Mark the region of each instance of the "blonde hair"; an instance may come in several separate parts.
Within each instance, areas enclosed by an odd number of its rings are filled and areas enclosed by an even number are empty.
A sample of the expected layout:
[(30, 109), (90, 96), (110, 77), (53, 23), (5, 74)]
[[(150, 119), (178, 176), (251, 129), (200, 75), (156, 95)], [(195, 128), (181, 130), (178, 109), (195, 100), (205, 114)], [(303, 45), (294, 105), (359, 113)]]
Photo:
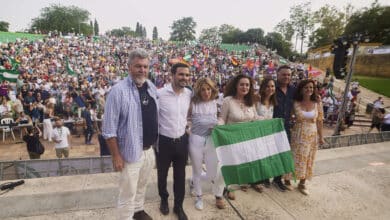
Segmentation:
[(217, 89), (215, 84), (210, 78), (202, 77), (197, 80), (193, 88), (194, 88), (194, 95), (192, 99), (193, 102), (196, 103), (200, 102), (202, 100), (201, 95), (201, 90), (203, 85), (208, 85), (211, 89), (212, 91), (210, 99), (211, 100), (215, 99), (218, 95), (218, 89)]

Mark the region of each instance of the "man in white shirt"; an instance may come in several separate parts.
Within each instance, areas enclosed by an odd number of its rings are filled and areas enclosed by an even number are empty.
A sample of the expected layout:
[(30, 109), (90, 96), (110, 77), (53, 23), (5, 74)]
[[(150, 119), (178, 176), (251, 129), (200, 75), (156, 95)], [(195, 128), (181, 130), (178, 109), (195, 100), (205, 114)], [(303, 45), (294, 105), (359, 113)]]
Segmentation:
[(64, 126), (62, 121), (60, 118), (56, 118), (55, 121), (55, 127), (53, 130), (53, 135), (52, 137), (55, 143), (54, 148), (55, 146), (56, 154), (57, 158), (62, 158), (62, 155), (66, 158), (70, 157), (69, 156), (69, 143), (68, 138), (70, 134), (70, 132), (68, 128)]
[(174, 212), (178, 217), (179, 220), (187, 220), (188, 218), (185, 213), (182, 206), (184, 200), (185, 190), (185, 168), (188, 157), (188, 136), (186, 132), (187, 120), (187, 115), (191, 99), (192, 92), (186, 87), (189, 83), (190, 75), (189, 67), (181, 62), (173, 65), (171, 70), (172, 74), (172, 84), (159, 90), (158, 91), (159, 113), (159, 145), (156, 151), (156, 157), (158, 176), (158, 188), (161, 199), (160, 210), (163, 215), (168, 215), (169, 211), (168, 200), (169, 195), (167, 189), (167, 177), (169, 168), (172, 163), (173, 167), (174, 183)]

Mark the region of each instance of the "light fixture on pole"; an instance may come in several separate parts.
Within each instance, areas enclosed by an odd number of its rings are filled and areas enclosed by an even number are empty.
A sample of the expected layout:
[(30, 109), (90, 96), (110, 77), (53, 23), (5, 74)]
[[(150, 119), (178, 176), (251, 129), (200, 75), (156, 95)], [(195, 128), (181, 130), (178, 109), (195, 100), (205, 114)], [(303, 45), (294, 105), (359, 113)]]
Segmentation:
[(352, 54), (349, 65), (349, 70), (347, 75), (345, 88), (341, 107), (339, 111), (338, 117), (335, 130), (333, 135), (335, 136), (340, 135), (341, 126), (342, 126), (345, 117), (345, 113), (347, 105), (350, 100), (348, 100), (348, 96), (350, 84), (352, 78), (353, 72), (353, 68), (355, 64), (356, 60), (356, 58), (359, 42), (368, 42), (369, 38), (365, 35), (359, 34), (355, 34), (352, 38), (348, 39), (343, 38), (339, 38), (339, 43), (340, 41), (343, 45), (348, 47), (349, 48), (344, 48), (345, 52), (345, 57), (347, 56), (350, 45), (351, 44), (353, 45), (353, 49)]

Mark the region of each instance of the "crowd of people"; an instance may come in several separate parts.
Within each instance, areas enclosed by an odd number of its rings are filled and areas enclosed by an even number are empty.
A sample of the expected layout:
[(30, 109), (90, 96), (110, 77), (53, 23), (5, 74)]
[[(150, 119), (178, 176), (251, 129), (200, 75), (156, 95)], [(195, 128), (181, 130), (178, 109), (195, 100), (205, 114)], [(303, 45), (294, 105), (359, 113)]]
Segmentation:
[[(217, 209), (225, 209), (222, 197), (226, 186), (228, 199), (236, 199), (234, 188), (224, 184), (215, 150), (210, 135), (214, 126), (282, 117), (294, 160), (296, 177), (299, 181), (298, 190), (305, 195), (309, 195), (306, 181), (312, 177), (317, 147), (324, 143), (323, 122), (329, 120), (336, 105), (332, 90), (332, 79), (326, 78), (323, 83), (310, 79), (301, 64), (293, 66), (279, 64), (276, 55), (255, 45), (246, 51), (238, 53), (200, 44), (187, 44), (180, 45), (168, 42), (155, 42), (142, 39), (102, 36), (98, 39), (73, 37), (65, 38), (55, 36), (32, 42), (22, 40), (1, 46), (0, 66), (9, 69), (17, 68), (20, 73), (14, 84), (4, 80), (0, 86), (1, 103), (0, 110), (1, 117), (12, 117), (16, 123), (43, 124), (43, 133), (38, 128), (36, 133), (28, 129), (28, 135), (37, 139), (43, 134), (43, 138), (55, 142), (57, 157), (69, 157), (68, 135), (75, 129), (73, 124), (82, 118), (86, 144), (91, 144), (92, 136), (96, 131), (102, 134), (111, 154), (114, 169), (120, 173), (119, 183), (118, 210), (119, 219), (152, 219), (144, 210), (144, 201), (147, 184), (155, 161), (157, 166), (158, 186), (161, 213), (166, 216), (169, 212), (167, 184), (168, 169), (173, 166), (174, 212), (179, 219), (188, 219), (183, 207), (186, 182), (185, 167), (189, 156), (192, 162), (192, 176), (188, 184), (195, 198), (194, 207), (199, 210), (203, 209), (201, 180), (211, 183)], [(292, 190), (291, 174), (273, 177), (272, 185), (282, 192)], [(271, 185), (271, 180), (266, 179), (240, 187), (246, 192), (249, 186), (259, 193)], [(351, 113), (358, 93), (354, 90), (350, 101)], [(31, 151), (30, 158), (40, 158)], [(204, 173), (202, 163), (207, 167)]]

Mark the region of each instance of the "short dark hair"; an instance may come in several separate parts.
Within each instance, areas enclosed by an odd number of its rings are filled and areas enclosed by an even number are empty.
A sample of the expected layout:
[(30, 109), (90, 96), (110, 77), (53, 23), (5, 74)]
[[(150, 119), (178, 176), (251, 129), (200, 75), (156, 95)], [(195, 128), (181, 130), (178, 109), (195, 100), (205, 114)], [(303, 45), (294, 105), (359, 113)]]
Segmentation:
[(179, 62), (175, 64), (174, 64), (171, 69), (171, 73), (174, 74), (176, 74), (177, 68), (189, 68), (189, 67), (188, 65), (184, 63)]
[(277, 70), (277, 72), (281, 71), (283, 69), (287, 69), (291, 70), (291, 67), (288, 65), (281, 65), (283, 66), (279, 66)]

